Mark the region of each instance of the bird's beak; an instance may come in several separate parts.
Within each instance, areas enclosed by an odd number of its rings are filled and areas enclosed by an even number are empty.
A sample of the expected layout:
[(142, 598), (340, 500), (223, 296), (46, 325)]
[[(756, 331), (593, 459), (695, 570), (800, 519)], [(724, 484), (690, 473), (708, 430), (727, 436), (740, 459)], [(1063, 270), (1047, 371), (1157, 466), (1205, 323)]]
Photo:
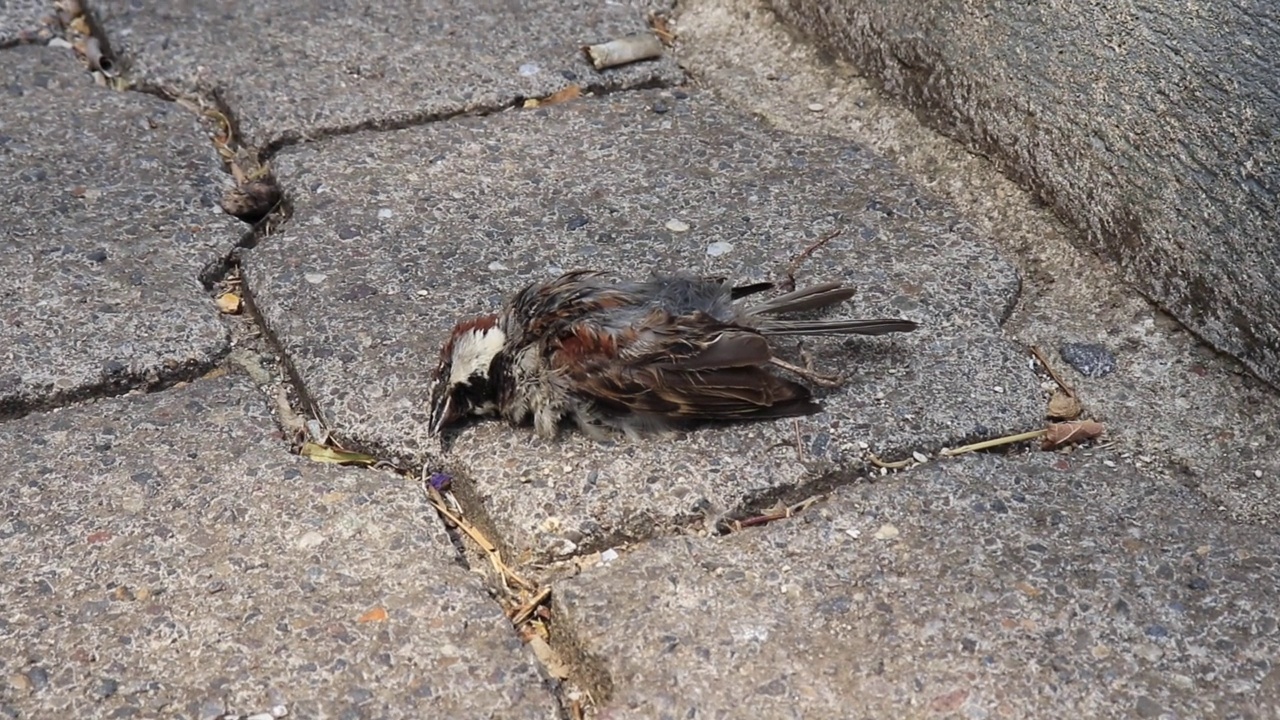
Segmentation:
[(430, 422), (430, 433), (437, 435), (445, 428), (457, 420), (460, 414), (458, 405), (455, 401), (451, 392), (446, 388), (440, 388), (432, 399)]

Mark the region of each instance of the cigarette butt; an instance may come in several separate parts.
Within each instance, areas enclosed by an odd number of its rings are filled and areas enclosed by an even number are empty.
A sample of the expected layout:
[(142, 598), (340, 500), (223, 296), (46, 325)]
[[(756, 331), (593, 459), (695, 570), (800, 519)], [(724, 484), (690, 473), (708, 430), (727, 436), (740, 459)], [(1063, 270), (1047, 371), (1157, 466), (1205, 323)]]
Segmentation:
[(584, 46), (584, 50), (595, 68), (600, 70), (643, 60), (661, 57), (664, 48), (660, 40), (652, 33), (641, 33), (594, 45)]

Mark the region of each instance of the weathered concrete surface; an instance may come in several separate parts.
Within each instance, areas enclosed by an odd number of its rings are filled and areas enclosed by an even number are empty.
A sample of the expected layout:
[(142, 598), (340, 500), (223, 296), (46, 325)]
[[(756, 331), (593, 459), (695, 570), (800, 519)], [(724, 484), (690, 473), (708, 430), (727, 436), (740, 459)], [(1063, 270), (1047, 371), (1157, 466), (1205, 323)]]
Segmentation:
[(846, 487), (800, 517), (722, 538), (667, 537), (559, 584), (554, 591), (556, 628), (572, 644), (597, 696), (610, 695), (598, 718), (737, 717), (746, 706), (754, 718), (917, 717), (1274, 717), (1280, 710), (1280, 641), (1274, 597), (1280, 588), (1279, 541), (1264, 529), (1238, 525), (1208, 508), (1189, 490), (1110, 463), (1103, 453), (966, 458), (920, 467), (884, 483)]
[(322, 3), (228, 3), (217, 0), (101, 0), (92, 4), (95, 13), (135, 82), (177, 94), (216, 94), (237, 116), (244, 139), (253, 146), (270, 150), (281, 144), (359, 129), (397, 127), (469, 111), (489, 111), (511, 106), (521, 98), (544, 97), (573, 83), (600, 90), (682, 82), (683, 76), (672, 56), (597, 73), (582, 55), (581, 46), (647, 30), (647, 11), (670, 8), (669, 0), (614, 2), (541, 0), (535, 3), (515, 3), (504, 0), (425, 2), (402, 0), (369, 4), (350, 0)]
[[(226, 710), (252, 714), (283, 703), (294, 718), (557, 717), (555, 704), (505, 618), (474, 576), (457, 565), (450, 542), (419, 491), (391, 475), (320, 465), (286, 453), (260, 394), (241, 378), (200, 381), (156, 395), (107, 400), (0, 424), (0, 462), (6, 469), (0, 494), (0, 591), (6, 603), (0, 626), (0, 715), (7, 717), (135, 717), (210, 718)], [(363, 617), (377, 607), (386, 611), (385, 621)]]
[(46, 16), (52, 15), (53, 10), (52, 3), (45, 0), (5, 0), (0, 6), (0, 50), (19, 43), (32, 41), (43, 27), (42, 19)]
[[(824, 398), (829, 412), (798, 420), (695, 432), (676, 441), (601, 445), (574, 434), (548, 444), (494, 422), (470, 428), (455, 443), (444, 463), (467, 477), (461, 488), (516, 552), (562, 553), (623, 538), (645, 537), (701, 512), (741, 511), (744, 505), (810, 492), (814, 482), (857, 465), (861, 441), (887, 456), (1035, 427), (1041, 415), (1041, 395), (1022, 351), (998, 337), (998, 324), (1017, 294), (1017, 275), (948, 213), (855, 144), (797, 140), (771, 131), (707, 98), (648, 91), (370, 136), (349, 137), (288, 149), (276, 159), (277, 172), (294, 197), (295, 216), (281, 234), (245, 255), (244, 275), (256, 304), (318, 407), (345, 439), (394, 457), (433, 455), (424, 431), (426, 392), (444, 338), (457, 318), (494, 309), (506, 293), (567, 268), (590, 266), (635, 273), (679, 267), (748, 281), (779, 277), (795, 256), (832, 228), (845, 230), (799, 271), (799, 282), (847, 279), (863, 289), (844, 311), (853, 316), (905, 315), (926, 324), (911, 336), (809, 344), (818, 367), (845, 372), (849, 384)], [(690, 226), (686, 233), (665, 229), (672, 218)]]
[[(885, 156), (922, 186), (951, 204), (1021, 270), (1022, 293), (1003, 330), (1026, 346), (1039, 346), (1082, 397), (1087, 414), (1107, 423), (1108, 440), (1120, 451), (1193, 485), (1239, 520), (1275, 524), (1280, 518), (1280, 393), (1248, 373), (1238, 362), (1214, 352), (1122, 282), (1113, 265), (1073, 244), (1074, 232), (987, 161), (926, 126), (900, 104), (877, 91), (872, 82), (789, 33), (765, 0), (690, 0), (682, 4), (678, 24), (682, 65), (720, 97), (784, 130), (796, 134), (845, 137)], [(1117, 355), (1117, 371), (1102, 378), (1084, 378), (1061, 361), (1057, 349), (1067, 342), (1101, 343)]]
[(0, 52), (0, 87), (4, 87), (4, 111), (0, 115), (0, 337), (0, 418), (82, 397), (190, 377), (211, 366), (227, 347), (226, 332), (198, 278), (205, 266), (223, 259), (243, 236), (244, 226), (222, 212), (218, 205), (224, 174), (218, 156), (193, 115), (177, 105), (136, 93), (124, 94), (96, 86), (68, 51), (36, 47), (18, 47)]
[(1004, 2), (975, 4), (943, 0), (921, 3), (884, 3), (855, 0), (773, 0), (772, 5), (783, 18), (879, 80), (885, 89), (918, 110), (933, 126), (998, 159), (1014, 177), (1037, 190), (1069, 223), (1081, 229), (1088, 246), (1117, 262), (1127, 279), (1197, 333), (1244, 362), (1272, 384), (1280, 384), (1280, 252), (1274, 240), (1280, 232), (1280, 84), (1280, 8), (1270, 3), (1234, 2), (1189, 6), (1183, 3), (1051, 5)]

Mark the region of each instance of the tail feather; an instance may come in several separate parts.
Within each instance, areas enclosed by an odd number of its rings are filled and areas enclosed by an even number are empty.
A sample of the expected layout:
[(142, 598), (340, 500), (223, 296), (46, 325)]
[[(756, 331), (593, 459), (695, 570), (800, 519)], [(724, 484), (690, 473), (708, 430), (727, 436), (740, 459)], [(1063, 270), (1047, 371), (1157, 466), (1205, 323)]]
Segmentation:
[(798, 312), (823, 308), (847, 300), (856, 294), (856, 289), (843, 287), (838, 283), (832, 282), (812, 286), (794, 291), (763, 302), (748, 309), (748, 313), (757, 315), (766, 314), (773, 315)]
[(840, 335), (844, 334), (879, 335), (897, 332), (911, 332), (919, 326), (917, 322), (901, 319), (869, 319), (867, 320), (831, 320), (813, 321), (767, 320), (757, 325), (756, 329), (763, 334), (771, 336), (784, 335)]

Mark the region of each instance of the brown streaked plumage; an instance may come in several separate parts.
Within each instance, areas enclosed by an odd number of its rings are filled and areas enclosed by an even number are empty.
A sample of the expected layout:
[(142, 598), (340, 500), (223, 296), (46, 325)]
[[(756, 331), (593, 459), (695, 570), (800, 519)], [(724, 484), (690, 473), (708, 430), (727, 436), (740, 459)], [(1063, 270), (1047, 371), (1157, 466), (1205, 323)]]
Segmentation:
[(438, 432), (469, 415), (497, 415), (516, 425), (531, 421), (539, 434), (553, 437), (564, 418), (596, 437), (609, 427), (631, 433), (700, 421), (782, 418), (820, 411), (807, 386), (770, 371), (777, 366), (817, 382), (819, 377), (775, 358), (768, 340), (771, 336), (855, 334), (872, 335), (915, 330), (915, 322), (901, 319), (855, 320), (802, 320), (786, 317), (795, 313), (820, 309), (849, 299), (855, 292), (836, 283), (820, 284), (747, 306), (742, 299), (773, 288), (768, 282), (734, 288), (725, 278), (668, 275), (641, 281), (619, 280), (606, 273), (579, 269), (544, 283), (531, 284), (514, 295), (497, 314), (458, 323), (443, 350), (432, 393), (432, 432)]

